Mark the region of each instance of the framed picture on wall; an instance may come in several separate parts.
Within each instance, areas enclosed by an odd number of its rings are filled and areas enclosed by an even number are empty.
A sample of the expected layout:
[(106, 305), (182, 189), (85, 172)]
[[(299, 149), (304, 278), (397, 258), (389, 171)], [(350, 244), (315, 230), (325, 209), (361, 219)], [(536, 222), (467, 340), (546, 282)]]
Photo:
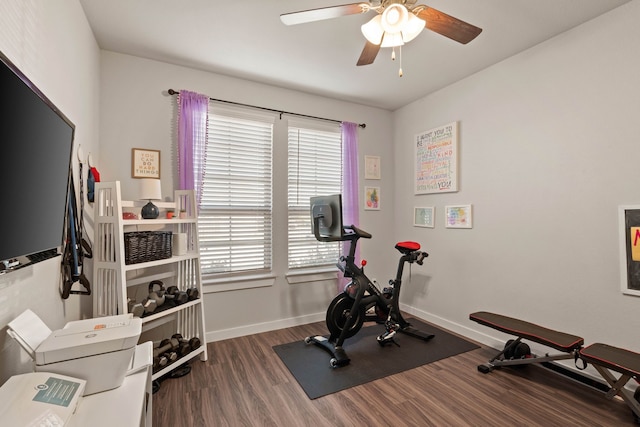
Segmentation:
[(364, 210), (380, 210), (380, 187), (373, 187), (365, 186), (365, 192), (364, 197), (365, 203)]
[(619, 206), (619, 229), (621, 290), (624, 294), (640, 296), (640, 204), (633, 206)]
[(423, 227), (434, 228), (434, 207), (414, 207), (414, 226)]
[(452, 192), (458, 192), (458, 122), (453, 122), (423, 132), (414, 136), (415, 161), (415, 194), (426, 194)]
[(454, 205), (450, 206), (445, 206), (446, 224), (446, 228), (472, 228), (472, 205)]
[(381, 179), (380, 160), (380, 156), (365, 156), (365, 179), (377, 180)]
[(160, 150), (155, 150), (136, 148), (132, 148), (132, 178), (160, 178)]

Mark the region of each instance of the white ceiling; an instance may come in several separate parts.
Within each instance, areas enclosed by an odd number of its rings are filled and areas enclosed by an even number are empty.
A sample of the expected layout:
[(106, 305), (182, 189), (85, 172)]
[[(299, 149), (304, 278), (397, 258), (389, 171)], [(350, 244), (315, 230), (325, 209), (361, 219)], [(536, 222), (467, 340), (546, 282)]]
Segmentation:
[(279, 18), (279, 14), (349, 3), (341, 0), (80, 0), (99, 45), (103, 49), (171, 63), (390, 110), (398, 108), (630, 1), (630, 0), (438, 0), (418, 1), (483, 29), (482, 33), (466, 46), (427, 30), (402, 48), (403, 77), (398, 77), (399, 60), (390, 60), (390, 49), (382, 49), (372, 65), (357, 67), (356, 62), (366, 42), (359, 27), (376, 15), (372, 12), (291, 26), (284, 25)]

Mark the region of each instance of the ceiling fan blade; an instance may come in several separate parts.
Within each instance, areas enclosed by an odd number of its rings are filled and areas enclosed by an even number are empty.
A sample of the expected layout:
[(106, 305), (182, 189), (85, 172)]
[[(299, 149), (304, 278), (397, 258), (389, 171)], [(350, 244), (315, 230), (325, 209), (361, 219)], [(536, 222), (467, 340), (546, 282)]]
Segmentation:
[(280, 17), (282, 22), (287, 25), (293, 25), (316, 21), (335, 18), (349, 15), (369, 12), (370, 2), (361, 2), (359, 3), (355, 3), (328, 7), (281, 14)]
[(368, 65), (373, 63), (380, 49), (380, 45), (373, 44), (367, 41), (359, 58), (356, 66)]
[(473, 40), (482, 32), (482, 29), (446, 14), (430, 7), (426, 7), (416, 14), (418, 17), (426, 21), (426, 28), (449, 38), (462, 44), (466, 44)]

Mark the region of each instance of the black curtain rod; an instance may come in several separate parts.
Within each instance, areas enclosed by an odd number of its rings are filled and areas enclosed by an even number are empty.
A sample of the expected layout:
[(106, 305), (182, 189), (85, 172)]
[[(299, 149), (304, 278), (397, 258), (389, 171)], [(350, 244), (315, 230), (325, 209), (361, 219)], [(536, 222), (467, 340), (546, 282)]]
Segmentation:
[[(297, 113), (290, 112), (263, 107), (240, 103), (236, 102), (210, 98), (208, 98), (212, 101), (219, 102), (241, 106), (259, 109), (272, 112), (279, 113), (281, 118), (283, 113), (284, 114), (302, 117), (322, 120), (337, 123), (342, 123), (342, 121), (314, 116)], [(176, 95), (180, 92), (172, 89), (168, 89), (168, 93), (171, 95)], [(361, 128), (366, 128), (366, 123), (362, 123), (357, 125)]]

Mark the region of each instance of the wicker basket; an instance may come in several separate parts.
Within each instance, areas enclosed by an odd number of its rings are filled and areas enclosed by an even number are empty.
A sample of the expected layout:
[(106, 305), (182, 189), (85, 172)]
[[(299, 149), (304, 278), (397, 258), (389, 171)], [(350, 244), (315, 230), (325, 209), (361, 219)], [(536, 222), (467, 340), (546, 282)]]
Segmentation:
[(124, 233), (125, 259), (125, 264), (133, 264), (158, 260), (162, 259), (171, 258), (172, 254), (172, 232), (158, 231), (145, 231), (141, 232), (130, 232)]

